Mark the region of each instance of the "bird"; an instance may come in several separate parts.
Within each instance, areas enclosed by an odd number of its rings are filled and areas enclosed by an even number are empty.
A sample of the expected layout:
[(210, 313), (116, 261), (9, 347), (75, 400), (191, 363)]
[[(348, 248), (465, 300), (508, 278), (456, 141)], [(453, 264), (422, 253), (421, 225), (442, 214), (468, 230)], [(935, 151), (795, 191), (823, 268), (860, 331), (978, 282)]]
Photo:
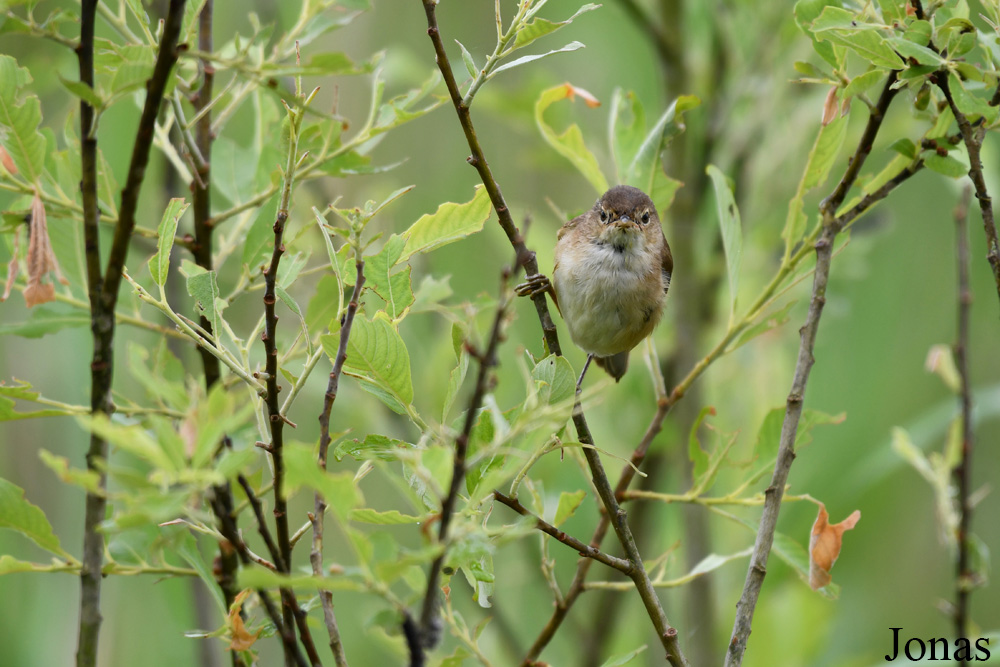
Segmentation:
[(673, 258), (653, 201), (642, 189), (626, 185), (617, 185), (605, 192), (588, 211), (564, 224), (557, 234), (554, 268), (551, 281), (542, 273), (530, 275), (514, 291), (521, 296), (550, 295), (564, 320), (574, 343), (589, 355), (577, 384), (578, 388), (592, 360), (618, 381), (627, 372), (629, 351), (652, 333), (662, 314), (673, 271)]

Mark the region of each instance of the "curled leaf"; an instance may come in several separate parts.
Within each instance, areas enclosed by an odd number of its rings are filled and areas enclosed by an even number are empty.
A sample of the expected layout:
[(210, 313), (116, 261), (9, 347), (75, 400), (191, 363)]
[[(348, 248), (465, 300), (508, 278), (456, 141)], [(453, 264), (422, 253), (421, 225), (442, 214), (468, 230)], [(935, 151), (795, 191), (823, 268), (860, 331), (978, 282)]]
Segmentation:
[(231, 634), (230, 644), (227, 650), (238, 651), (248, 650), (254, 644), (261, 632), (259, 629), (256, 633), (250, 633), (246, 628), (240, 613), (243, 603), (251, 591), (248, 589), (241, 592), (236, 598), (230, 607), (228, 618), (228, 623)]
[(860, 511), (856, 510), (840, 523), (830, 525), (826, 507), (821, 502), (817, 518), (812, 528), (809, 553), (810, 557), (809, 579), (812, 590), (817, 590), (831, 583), (830, 571), (837, 559), (841, 550), (843, 533), (855, 527), (861, 516)]
[(27, 253), (28, 282), (23, 294), (28, 308), (55, 300), (55, 289), (53, 283), (43, 283), (42, 279), (48, 272), (53, 272), (61, 284), (69, 284), (62, 275), (50, 242), (44, 205), (36, 191), (31, 207), (31, 217), (29, 229), (29, 241)]
[(822, 126), (828, 125), (836, 116), (838, 104), (837, 103), (837, 96), (838, 86), (832, 86), (825, 99), (822, 115)]

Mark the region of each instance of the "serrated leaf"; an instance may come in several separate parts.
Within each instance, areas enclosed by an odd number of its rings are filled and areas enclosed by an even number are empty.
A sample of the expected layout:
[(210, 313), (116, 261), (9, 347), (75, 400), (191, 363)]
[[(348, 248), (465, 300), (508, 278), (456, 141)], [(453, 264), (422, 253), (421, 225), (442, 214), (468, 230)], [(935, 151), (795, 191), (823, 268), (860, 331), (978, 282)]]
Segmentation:
[(14, 573), (34, 571), (37, 566), (33, 563), (19, 560), (9, 555), (5, 554), (0, 557), (0, 576)]
[(18, 381), (16, 385), (8, 385), (0, 380), (0, 422), (30, 418), (34, 418), (74, 414), (68, 410), (56, 408), (52, 408), (27, 412), (16, 412), (14, 399), (29, 401), (35, 401), (41, 394), (32, 390), (31, 384)]
[(483, 186), (477, 184), (474, 196), (470, 201), (463, 204), (450, 202), (440, 205), (435, 213), (423, 215), (401, 235), (406, 240), (402, 252), (397, 261), (404, 262), (418, 252), (427, 252), (479, 232), (490, 215), (492, 206), (487, 192)]
[(714, 186), (717, 209), (723, 243), (727, 264), (727, 272), (729, 280), (731, 313), (735, 315), (742, 259), (742, 228), (740, 216), (732, 191), (724, 174), (713, 165), (708, 165), (707, 172)]
[(111, 83), (111, 90), (114, 95), (121, 95), (143, 87), (152, 75), (155, 62), (154, 48), (150, 46), (126, 45), (117, 48), (116, 70)]
[(23, 489), (4, 479), (0, 478), (0, 528), (8, 528), (21, 533), (33, 541), (40, 547), (50, 552), (66, 558), (71, 558), (67, 552), (62, 549), (59, 539), (53, 532), (52, 527), (42, 510), (27, 500)]
[(72, 94), (86, 102), (96, 109), (100, 109), (104, 103), (101, 97), (88, 85), (80, 81), (69, 80), (58, 74), (61, 84)]
[(872, 30), (849, 31), (841, 30), (828, 30), (817, 34), (823, 39), (845, 46), (856, 53), (864, 59), (877, 67), (896, 70), (903, 69), (904, 63), (885, 39)]
[(134, 455), (150, 464), (156, 469), (172, 473), (179, 472), (179, 467), (166, 450), (151, 435), (146, 429), (138, 425), (126, 425), (113, 422), (104, 414), (98, 413), (93, 415), (77, 416), (77, 420), (81, 427), (107, 440), (110, 444)]
[(892, 37), (887, 40), (888, 44), (902, 56), (907, 59), (912, 59), (922, 65), (939, 66), (947, 61), (938, 54), (927, 47), (910, 40), (905, 36), (900, 37)]
[(591, 107), (600, 104), (588, 93), (567, 83), (544, 91), (536, 101), (534, 113), (535, 122), (546, 142), (571, 163), (583, 175), (599, 194), (603, 194), (608, 188), (608, 183), (593, 154), (585, 145), (580, 128), (575, 123), (568, 126), (562, 134), (558, 134), (544, 121), (544, 113), (553, 103), (567, 99), (573, 100), (579, 94)]
[(169, 271), (170, 255), (172, 249), (179, 220), (189, 206), (182, 198), (173, 198), (168, 203), (157, 229), (157, 251), (149, 261), (149, 269), (155, 283), (161, 287), (165, 285)]
[(44, 449), (39, 449), (39, 457), (43, 463), (47, 467), (64, 483), (74, 485), (94, 494), (102, 493), (99, 472), (91, 470), (71, 468), (68, 458), (55, 455)]
[(13, 57), (6, 55), (0, 55), (0, 141), (13, 161), (20, 176), (30, 183), (40, 186), (45, 172), (46, 140), (39, 129), (42, 119), (38, 96), (23, 96), (23, 87), (31, 82), (32, 78), (27, 69), (19, 67)]
[(399, 261), (406, 241), (404, 237), (393, 234), (379, 253), (365, 258), (364, 274), (373, 290), (386, 302), (386, 311), (392, 320), (396, 320), (414, 301), (410, 275), (412, 269), (408, 264), (400, 271), (393, 271)]
[(582, 490), (572, 492), (561, 492), (553, 522), (553, 525), (558, 527), (560, 525), (572, 516), (583, 501), (586, 496), (586, 492)]
[(349, 514), (350, 520), (362, 523), (382, 525), (402, 525), (420, 523), (424, 517), (405, 515), (395, 510), (380, 512), (370, 508), (353, 509)]
[[(362, 381), (362, 386), (367, 390), (378, 389), (404, 409), (413, 401), (413, 392), (409, 354), (403, 341), (384, 312), (380, 311), (370, 320), (360, 315), (355, 317), (348, 344), (347, 359), (344, 368), (345, 373)], [(340, 334), (322, 336), (324, 349), (331, 359), (335, 359)]]
[(572, 16), (562, 21), (555, 22), (540, 18), (534, 18), (517, 32), (511, 51), (521, 48), (530, 44), (538, 39), (554, 32), (570, 23), (579, 15), (586, 12), (598, 9), (600, 5), (588, 3), (579, 8)]
[(586, 47), (582, 42), (574, 41), (562, 47), (540, 54), (521, 57), (495, 68), (490, 75), (491, 78), (502, 71), (508, 70), (558, 53), (570, 52)]
[(794, 14), (797, 25), (812, 40), (814, 49), (826, 62), (835, 68), (840, 68), (841, 64), (835, 48), (830, 42), (820, 41), (812, 31), (812, 24), (826, 6), (835, 5), (839, 7), (840, 3), (838, 0), (799, 0), (794, 7)]

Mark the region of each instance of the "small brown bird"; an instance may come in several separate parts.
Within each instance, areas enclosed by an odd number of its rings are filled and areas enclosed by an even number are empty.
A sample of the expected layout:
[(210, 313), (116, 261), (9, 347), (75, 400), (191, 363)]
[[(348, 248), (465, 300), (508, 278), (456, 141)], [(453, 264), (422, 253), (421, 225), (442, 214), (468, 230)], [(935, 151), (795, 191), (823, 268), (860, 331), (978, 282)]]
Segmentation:
[(587, 366), (592, 359), (618, 381), (627, 370), (629, 351), (650, 335), (660, 318), (673, 271), (673, 259), (652, 200), (638, 188), (621, 185), (609, 189), (590, 210), (565, 224), (558, 232), (552, 283), (541, 273), (531, 276), (515, 290), (524, 297), (548, 291), (566, 323), (573, 341), (588, 354)]

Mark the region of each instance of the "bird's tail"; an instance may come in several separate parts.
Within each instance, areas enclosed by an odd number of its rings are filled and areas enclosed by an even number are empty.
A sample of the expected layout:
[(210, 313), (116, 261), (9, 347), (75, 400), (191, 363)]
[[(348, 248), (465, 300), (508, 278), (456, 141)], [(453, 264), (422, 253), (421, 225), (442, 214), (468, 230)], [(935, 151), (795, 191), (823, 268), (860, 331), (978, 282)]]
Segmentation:
[(629, 351), (624, 351), (614, 355), (602, 357), (598, 356), (594, 356), (594, 362), (603, 369), (618, 382), (624, 375), (628, 367)]

